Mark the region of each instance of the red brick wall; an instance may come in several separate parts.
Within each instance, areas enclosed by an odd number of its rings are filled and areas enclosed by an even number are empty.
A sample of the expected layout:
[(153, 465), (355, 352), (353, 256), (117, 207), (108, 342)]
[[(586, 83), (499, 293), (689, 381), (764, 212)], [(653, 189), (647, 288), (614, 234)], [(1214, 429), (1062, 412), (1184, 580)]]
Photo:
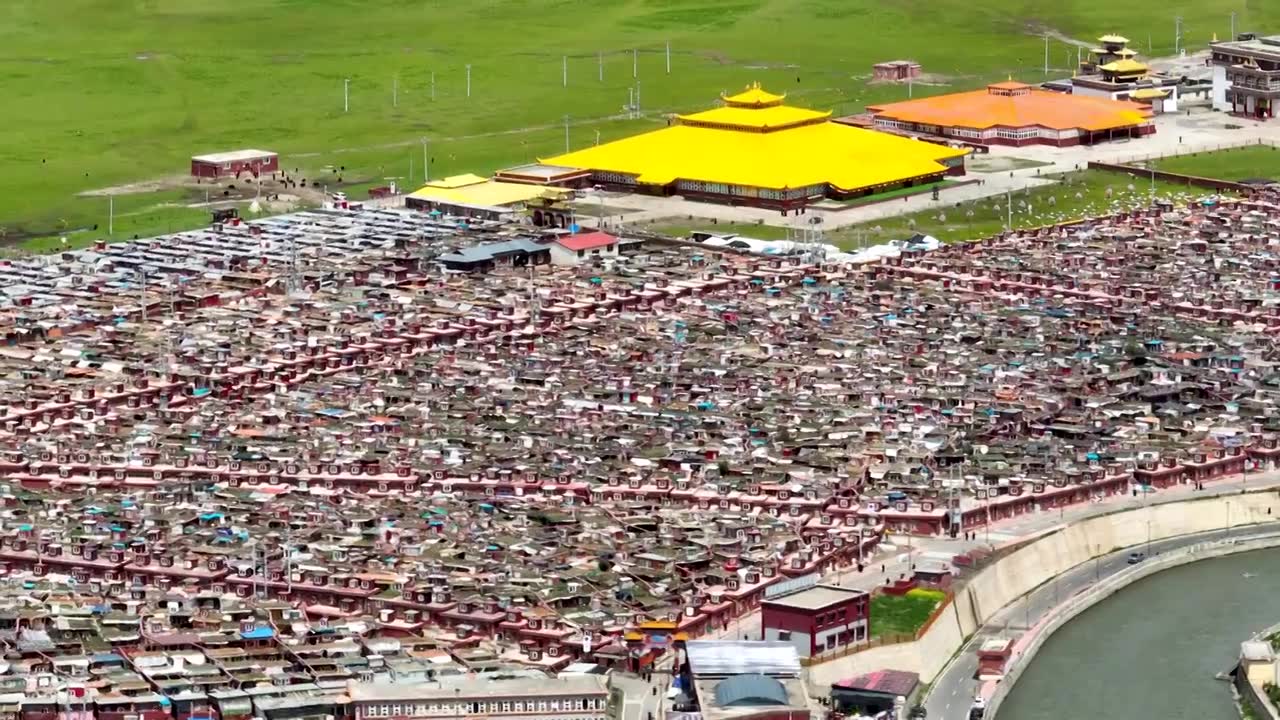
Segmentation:
[(815, 614), (808, 611), (771, 606), (766, 602), (761, 604), (762, 622), (762, 628), (808, 633), (815, 632)]

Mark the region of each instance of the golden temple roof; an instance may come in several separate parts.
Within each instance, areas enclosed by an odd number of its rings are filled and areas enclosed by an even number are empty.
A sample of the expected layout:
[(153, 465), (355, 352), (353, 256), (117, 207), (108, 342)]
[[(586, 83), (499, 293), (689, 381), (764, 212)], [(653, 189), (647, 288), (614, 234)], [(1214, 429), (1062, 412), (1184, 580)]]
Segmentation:
[(1149, 72), (1149, 66), (1143, 63), (1129, 59), (1121, 59), (1099, 66), (1099, 69), (1105, 72), (1121, 74), (1144, 73)]
[(749, 108), (738, 106), (728, 106), (676, 117), (685, 124), (712, 125), (760, 131), (775, 130), (827, 119), (832, 114), (828, 111), (818, 111), (782, 105)]
[(785, 99), (785, 94), (780, 95), (767, 92), (761, 88), (758, 82), (749, 86), (742, 92), (728, 96), (722, 94), (722, 100), (729, 106), (756, 108), (779, 106)]

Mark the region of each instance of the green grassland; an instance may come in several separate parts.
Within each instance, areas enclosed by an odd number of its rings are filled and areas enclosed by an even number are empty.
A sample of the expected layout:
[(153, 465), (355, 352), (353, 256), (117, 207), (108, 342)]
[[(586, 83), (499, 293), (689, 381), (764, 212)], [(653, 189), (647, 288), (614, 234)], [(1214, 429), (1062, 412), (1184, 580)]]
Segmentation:
[(947, 243), (990, 237), (1003, 231), (1012, 219), (1013, 229), (1035, 227), (1149, 205), (1153, 197), (1185, 203), (1212, 193), (1178, 184), (1158, 181), (1153, 185), (1149, 178), (1099, 170), (1088, 170), (1061, 176), (1056, 183), (973, 201), (956, 203), (939, 202), (931, 209), (842, 228), (829, 234), (828, 241), (848, 250), (910, 237), (914, 233), (931, 235)]
[[(718, 93), (758, 80), (800, 105), (853, 113), (869, 102), (905, 97), (905, 87), (867, 84), (871, 63), (907, 56), (917, 60), (941, 82), (915, 84), (916, 95), (972, 87), (997, 76), (1041, 77), (1044, 31), (1088, 39), (1108, 31), (1124, 31), (1145, 51), (1149, 32), (1155, 55), (1172, 51), (1174, 14), (1183, 16), (1184, 41), (1193, 48), (1228, 32), (1229, 12), (1237, 12), (1242, 27), (1280, 27), (1280, 4), (1235, 0), (1147, 0), (1099, 5), (1095, 0), (900, 0), (487, 0), (381, 3), (347, 0), (11, 0), (0, 5), (0, 75), (6, 92), (0, 107), (0, 221), (7, 243), (26, 237), (105, 234), (104, 199), (76, 197), (81, 192), (183, 173), (191, 154), (258, 146), (282, 152), (284, 166), (314, 180), (363, 188), (395, 178), (421, 177), (422, 138), (430, 138), (431, 173), (480, 172), (563, 151), (566, 114), (574, 147), (663, 125), (663, 113), (706, 107)], [(200, 222), (204, 213), (174, 210), (171, 198), (147, 192), (125, 200), (133, 219), (117, 236)], [(634, 48), (644, 118), (620, 120), (632, 79)], [(1053, 39), (1050, 60), (1054, 68), (1068, 68), (1076, 49)], [(343, 112), (342, 79), (350, 78), (350, 112)], [(569, 85), (561, 86), (561, 61), (568, 55)], [(465, 66), (472, 68), (472, 95), (465, 96)], [(672, 71), (667, 75), (663, 47), (670, 42)]]
[(882, 594), (874, 596), (871, 603), (870, 630), (870, 637), (881, 637), (889, 635), (912, 635), (922, 627), (937, 606), (946, 597), (942, 591), (916, 588), (901, 596)]
[(1157, 170), (1195, 176), (1236, 181), (1255, 179), (1280, 179), (1280, 149), (1269, 145), (1258, 145), (1240, 148), (1169, 157), (1154, 161)]

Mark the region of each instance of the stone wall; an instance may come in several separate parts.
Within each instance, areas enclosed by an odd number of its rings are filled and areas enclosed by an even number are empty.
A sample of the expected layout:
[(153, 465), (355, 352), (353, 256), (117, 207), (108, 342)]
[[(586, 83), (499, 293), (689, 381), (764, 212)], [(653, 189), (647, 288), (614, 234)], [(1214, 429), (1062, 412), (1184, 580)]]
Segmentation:
[(1133, 165), (1128, 165), (1093, 161), (1089, 161), (1088, 168), (1135, 175), (1142, 178), (1150, 179), (1152, 175), (1163, 181), (1182, 184), (1193, 187), (1197, 187), (1215, 191), (1226, 191), (1247, 195), (1258, 188), (1242, 183), (1227, 180), (1195, 176), (1150, 169)]
[(919, 673), (922, 681), (931, 682), (972, 634), (1002, 608), (1072, 567), (1122, 548), (1144, 544), (1148, 539), (1148, 522), (1152, 541), (1232, 527), (1280, 520), (1280, 496), (1275, 489), (1261, 489), (1242, 494), (1188, 499), (1093, 517), (1046, 533), (983, 569), (956, 589), (952, 605), (916, 642), (882, 646), (810, 666), (811, 689), (824, 696), (832, 682), (880, 669), (896, 669)]

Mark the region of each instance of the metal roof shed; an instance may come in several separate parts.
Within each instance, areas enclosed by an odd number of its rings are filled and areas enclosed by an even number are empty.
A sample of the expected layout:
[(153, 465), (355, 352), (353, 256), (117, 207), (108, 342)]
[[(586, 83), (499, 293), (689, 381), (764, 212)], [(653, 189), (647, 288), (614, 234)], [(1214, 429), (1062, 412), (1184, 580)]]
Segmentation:
[(688, 641), (686, 648), (686, 654), (691, 672), (698, 677), (723, 677), (748, 674), (757, 674), (773, 677), (799, 677), (801, 670), (799, 658), (793, 645), (788, 642), (776, 641), (699, 641)]

